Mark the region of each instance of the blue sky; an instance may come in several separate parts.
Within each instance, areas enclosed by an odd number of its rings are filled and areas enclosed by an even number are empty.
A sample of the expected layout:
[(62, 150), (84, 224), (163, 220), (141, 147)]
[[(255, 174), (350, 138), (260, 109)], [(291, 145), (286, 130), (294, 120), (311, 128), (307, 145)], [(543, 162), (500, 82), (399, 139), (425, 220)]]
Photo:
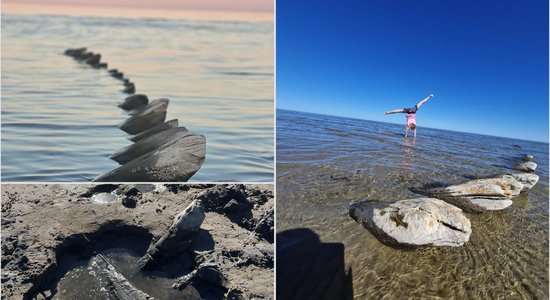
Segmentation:
[(519, 1), (427, 1), (349, 0), (335, 1), (277, 0), (277, 108), (289, 109), (395, 123), (406, 123), (404, 114), (382, 115), (384, 111), (413, 106), (430, 93), (436, 95), (419, 110), (416, 118), (420, 135), (422, 126), (548, 142), (548, 0)]

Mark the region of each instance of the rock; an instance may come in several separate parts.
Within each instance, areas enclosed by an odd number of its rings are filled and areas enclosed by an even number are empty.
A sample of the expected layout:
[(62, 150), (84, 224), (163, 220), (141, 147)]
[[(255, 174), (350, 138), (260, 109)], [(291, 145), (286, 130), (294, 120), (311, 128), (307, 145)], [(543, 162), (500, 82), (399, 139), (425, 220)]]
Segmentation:
[(247, 199), (246, 193), (242, 185), (234, 185), (232, 186), (218, 186), (212, 190), (206, 191), (198, 196), (203, 202), (203, 204), (208, 211), (215, 211), (223, 214), (225, 205), (231, 200), (234, 199), (238, 202), (244, 202), (249, 203)]
[(141, 133), (130, 138), (131, 141), (136, 142), (137, 142), (144, 139), (163, 131), (173, 128), (177, 128), (178, 126), (178, 120), (176, 119), (172, 119), (174, 120), (171, 120), (155, 126), (149, 129), (144, 131)]
[(228, 212), (237, 212), (246, 210), (250, 208), (248, 204), (244, 203), (241, 203), (234, 199), (229, 200), (223, 209)]
[(534, 159), (533, 155), (526, 154), (523, 159), (525, 161), (532, 161)]
[(74, 58), (80, 61), (85, 61), (91, 58), (95, 55), (93, 52), (82, 52), (82, 53), (75, 55)]
[(134, 84), (132, 83), (131, 83), (127, 85), (126, 86), (122, 92), (124, 93), (131, 94), (135, 93), (136, 89)]
[(123, 205), (128, 208), (135, 208), (137, 204), (137, 200), (134, 197), (130, 196), (126, 196), (128, 197), (123, 197), (122, 202)]
[(70, 56), (74, 57), (79, 56), (80, 56), (88, 49), (84, 47), (83, 48), (79, 48), (71, 49), (70, 48), (66, 50), (65, 50), (64, 54)]
[(85, 63), (86, 63), (90, 65), (99, 64), (101, 57), (101, 55), (100, 54), (96, 54), (94, 55), (93, 55), (87, 59), (86, 59)]
[(537, 167), (537, 165), (535, 162), (531, 161), (527, 161), (527, 162), (522, 163), (517, 166), (516, 167), (515, 169), (520, 171), (529, 172), (534, 172)]
[(156, 99), (150, 102), (148, 105), (135, 108), (129, 111), (128, 114), (131, 116), (137, 115), (144, 111), (144, 110), (151, 109), (157, 106), (164, 105), (166, 105), (166, 107), (169, 103), (169, 99), (165, 98), (158, 98), (160, 99)]
[(433, 198), (418, 198), (398, 201), (394, 203), (375, 201), (368, 201), (351, 204), (348, 209), (351, 217), (366, 228), (379, 240), (385, 244), (396, 247), (443, 246), (460, 246), (467, 242), (471, 233), (471, 225), (469, 221), (460, 209), (441, 200)]
[[(468, 200), (470, 201), (469, 205), (474, 206), (474, 208), (463, 208), (467, 211), (474, 212), (481, 212), (489, 210), (502, 210), (512, 205), (513, 201), (509, 199), (499, 199), (477, 198), (473, 198)], [(456, 202), (448, 201), (451, 203), (455, 203)]]
[(95, 274), (99, 275), (98, 280), (99, 284), (105, 285), (105, 290), (108, 292), (111, 299), (128, 300), (146, 300), (154, 298), (135, 287), (111, 264), (108, 261), (105, 257), (100, 254), (94, 258), (96, 263), (92, 264)]
[(271, 208), (264, 213), (258, 221), (254, 230), (257, 233), (263, 238), (271, 243), (273, 242), (274, 238), (274, 210), (275, 209)]
[(103, 182), (184, 182), (188, 180), (200, 169), (205, 158), (206, 150), (206, 140), (204, 136), (192, 133), (190, 133), (182, 140), (177, 140), (163, 145), (158, 149), (143, 155), (103, 175), (97, 177), (92, 181)]
[(473, 180), (461, 184), (449, 186), (444, 188), (436, 188), (428, 189), (427, 192), (430, 196), (442, 199), (452, 204), (457, 206), (466, 211), (473, 212), (481, 212), (489, 210), (501, 210), (507, 208), (513, 203), (511, 199), (519, 194), (524, 186), (510, 175), (505, 175), (500, 178), (493, 178)]
[(152, 270), (157, 268), (161, 265), (168, 259), (173, 257), (189, 246), (190, 242), (185, 241), (194, 233), (198, 231), (205, 218), (205, 214), (204, 209), (200, 200), (194, 200), (189, 206), (175, 217), (173, 222), (169, 229), (163, 234), (159, 240), (150, 246), (146, 254), (138, 261), (138, 265), (141, 270)]
[(148, 103), (149, 101), (147, 96), (143, 94), (135, 94), (125, 98), (124, 102), (119, 104), (118, 107), (125, 110), (131, 110), (140, 107), (145, 107)]
[(124, 72), (114, 72), (110, 74), (112, 75), (111, 76), (118, 79), (123, 79), (124, 74), (122, 73)]
[(120, 164), (124, 164), (160, 147), (164, 144), (177, 139), (181, 139), (182, 141), (187, 137), (186, 141), (194, 142), (193, 136), (188, 135), (188, 130), (183, 127), (181, 128), (177, 128), (166, 130), (151, 136), (136, 143), (128, 146), (112, 154), (109, 158), (119, 163)]
[(530, 189), (538, 182), (539, 178), (539, 176), (533, 173), (515, 173), (511, 175), (511, 176), (518, 181), (523, 185), (523, 187), (522, 191)]
[(162, 123), (163, 123), (166, 117), (166, 110), (168, 104), (164, 103), (147, 108), (139, 113), (129, 118), (120, 125), (119, 126), (120, 129), (130, 134), (135, 135)]
[(138, 185), (127, 184), (129, 185), (123, 185), (119, 187), (115, 190), (116, 195), (121, 196), (126, 196), (133, 197), (138, 195), (142, 192), (135, 187)]
[(173, 286), (173, 288), (178, 289), (183, 289), (189, 285), (197, 281), (224, 288), (227, 286), (228, 282), (227, 278), (223, 275), (216, 265), (212, 264), (206, 264), (200, 266), (196, 269), (190, 273), (182, 277), (178, 278), (176, 282)]
[(245, 300), (245, 299), (242, 292), (236, 289), (231, 289), (233, 290), (229, 290), (227, 294), (225, 295), (225, 299), (230, 300)]
[(11, 217), (2, 217), (0, 222), (2, 226), (7, 225), (13, 223), (15, 223), (15, 218)]
[(5, 256), (13, 254), (13, 253), (15, 249), (13, 245), (14, 244), (8, 243), (3, 242), (1, 247), (2, 251), (2, 255)]

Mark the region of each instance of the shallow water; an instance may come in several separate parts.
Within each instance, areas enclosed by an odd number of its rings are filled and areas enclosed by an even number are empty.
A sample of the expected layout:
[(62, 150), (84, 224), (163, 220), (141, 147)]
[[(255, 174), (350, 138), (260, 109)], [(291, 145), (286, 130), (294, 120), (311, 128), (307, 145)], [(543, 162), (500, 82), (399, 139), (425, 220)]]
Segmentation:
[(2, 180), (6, 182), (25, 181), (87, 181), (118, 166), (116, 162), (109, 160), (107, 156), (130, 144), (127, 134), (116, 127), (128, 116), (116, 106), (126, 95), (121, 93), (122, 85), (104, 70), (97, 70), (61, 54), (66, 48), (86, 46), (92, 51), (102, 53), (102, 61), (121, 71), (136, 84), (137, 92), (147, 94), (150, 99), (169, 98), (167, 120), (177, 118), (182, 126), (207, 137), (207, 151), (205, 163), (190, 181), (241, 181), (256, 182), (273, 180), (273, 25), (269, 22), (223, 22), (40, 15), (18, 15), (2, 14)]
[[(318, 235), (323, 243), (341, 243), (345, 248), (345, 268), (351, 268), (354, 295), (355, 299), (446, 298), (469, 299), (522, 298), (548, 299), (548, 211), (548, 144), (418, 127), (416, 140), (403, 138), (404, 126), (394, 124), (278, 110), (277, 115), (277, 232), (297, 228), (308, 228)], [(400, 200), (418, 197), (411, 189), (433, 184), (453, 184), (480, 177), (488, 177), (510, 172), (526, 153), (533, 154), (538, 165), (536, 172), (540, 177), (538, 184), (531, 190), (514, 199), (514, 204), (505, 211), (466, 215), (471, 219), (473, 232), (468, 243), (461, 247), (424, 248), (410, 251), (396, 249), (383, 245), (365, 229), (349, 217), (347, 207), (352, 200)]]
[(113, 193), (98, 193), (93, 195), (92, 194), (91, 200), (94, 202), (103, 204), (116, 202), (118, 201), (118, 197)]
[[(197, 290), (191, 285), (182, 291), (171, 288), (177, 279), (169, 278), (165, 274), (157, 273), (145, 274), (139, 271), (137, 264), (140, 256), (123, 248), (114, 248), (103, 252), (103, 257), (112, 265), (135, 287), (140, 290), (157, 299), (200, 299), (201, 296)], [(94, 256), (89, 260), (84, 260), (76, 261), (72, 264), (73, 268), (60, 280), (57, 286), (57, 293), (54, 298), (59, 300), (70, 299), (110, 299), (108, 291), (108, 284), (104, 276), (100, 275), (101, 271), (105, 269), (106, 265), (105, 261), (98, 256)]]

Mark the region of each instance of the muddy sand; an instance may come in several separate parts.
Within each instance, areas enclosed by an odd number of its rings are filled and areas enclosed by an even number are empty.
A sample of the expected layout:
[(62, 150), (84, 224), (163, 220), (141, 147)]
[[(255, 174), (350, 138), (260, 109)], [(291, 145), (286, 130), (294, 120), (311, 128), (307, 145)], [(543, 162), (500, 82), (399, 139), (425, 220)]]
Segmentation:
[[(92, 298), (114, 298), (108, 294), (113, 288), (99, 278), (93, 285), (88, 281), (79, 282), (77, 277), (66, 279), (81, 266), (85, 266), (99, 257), (110, 259), (109, 251), (129, 251), (137, 261), (167, 231), (174, 221), (174, 217), (196, 200), (202, 203), (205, 217), (198, 231), (191, 234), (171, 255), (169, 259), (160, 263), (154, 271), (140, 271), (137, 266), (130, 263), (111, 262), (132, 286), (157, 299), (173, 298), (198, 299), (273, 299), (273, 211), (274, 201), (272, 185), (2, 185), (2, 257), (1, 264), (2, 299), (70, 299), (79, 289), (84, 290), (96, 284), (102, 288), (85, 294)], [(173, 287), (183, 279), (186, 284)], [(206, 265), (212, 272), (203, 272)], [(196, 276), (189, 280), (189, 274)]]

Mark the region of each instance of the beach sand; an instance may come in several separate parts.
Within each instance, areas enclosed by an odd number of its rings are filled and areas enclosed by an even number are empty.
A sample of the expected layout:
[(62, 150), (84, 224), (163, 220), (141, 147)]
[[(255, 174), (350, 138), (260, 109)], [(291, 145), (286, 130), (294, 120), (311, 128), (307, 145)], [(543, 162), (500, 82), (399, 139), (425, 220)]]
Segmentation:
[[(198, 185), (180, 186), (176, 185), (158, 186), (156, 191), (137, 192), (129, 188), (122, 198), (124, 202), (97, 203), (92, 200), (91, 195), (122, 187), (117, 185), (90, 185), (2, 185), (2, 299), (20, 299), (25, 296), (52, 295), (60, 278), (69, 270), (67, 259), (80, 255), (82, 261), (87, 261), (90, 244), (86, 239), (90, 239), (96, 252), (113, 248), (127, 248), (142, 255), (151, 240), (157, 238), (167, 230), (176, 215), (194, 200), (201, 198), (206, 208), (206, 217), (198, 233), (192, 237), (191, 252), (185, 251), (192, 257), (211, 258), (229, 282), (224, 291), (256, 296), (268, 299), (273, 298), (273, 232), (257, 229), (270, 212), (273, 221), (273, 185), (245, 185), (247, 208), (240, 212), (247, 216), (238, 219), (234, 213), (212, 208), (211, 204), (220, 202), (223, 198), (220, 193), (230, 194), (244, 187), (238, 185), (230, 186)], [(170, 290), (175, 279), (165, 278), (161, 273), (156, 275), (161, 281), (157, 282), (149, 278), (147, 286), (140, 285), (140, 282), (132, 282), (136, 287), (159, 299), (166, 293), (173, 296), (173, 291), (163, 291), (158, 289)], [(182, 292), (209, 294), (209, 289), (194, 285), (187, 288)], [(151, 190), (152, 184), (140, 187)], [(125, 243), (131, 236), (134, 241)], [(85, 290), (85, 286), (74, 288)], [(180, 270), (183, 276), (186, 270)]]

